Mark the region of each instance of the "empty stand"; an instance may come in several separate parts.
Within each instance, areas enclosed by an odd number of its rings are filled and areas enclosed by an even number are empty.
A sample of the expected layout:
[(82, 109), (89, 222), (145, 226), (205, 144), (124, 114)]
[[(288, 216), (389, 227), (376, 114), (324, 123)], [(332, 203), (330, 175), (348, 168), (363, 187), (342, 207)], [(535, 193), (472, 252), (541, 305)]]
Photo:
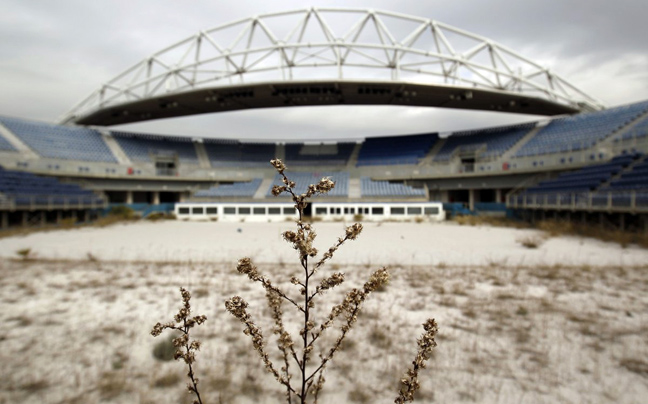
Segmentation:
[(425, 189), (412, 187), (401, 183), (394, 183), (387, 181), (374, 181), (368, 177), (361, 177), (361, 195), (364, 197), (399, 197), (426, 196)]
[[(648, 117), (645, 117), (637, 123), (629, 130), (623, 133), (624, 134), (620, 137), (620, 140), (634, 139), (638, 139), (648, 137)], [(619, 139), (614, 139), (618, 141)]]
[(334, 166), (343, 166), (347, 164), (355, 147), (355, 143), (347, 143), (342, 142), (334, 144), (320, 144), (312, 145), (300, 143), (290, 143), (285, 145), (285, 161), (287, 165), (305, 166), (309, 165)]
[(114, 138), (125, 153), (132, 161), (147, 162), (154, 162), (153, 156), (157, 154), (177, 155), (179, 162), (186, 164), (198, 165), (198, 157), (193, 142), (190, 138), (174, 137), (123, 132), (111, 132)]
[(200, 190), (195, 192), (194, 196), (199, 198), (210, 197), (253, 197), (262, 182), (262, 179), (255, 179), (248, 182), (239, 182), (231, 184), (224, 184), (205, 190)]
[(479, 157), (486, 158), (492, 158), (500, 156), (512, 147), (528, 133), (535, 125), (535, 123), (526, 124), (462, 132), (455, 132), (448, 137), (438, 153), (434, 156), (433, 161), (448, 161), (456, 151), (470, 151), (475, 152), (479, 151)]
[(438, 134), (431, 134), (400, 136), (393, 137), (367, 138), (364, 142), (358, 156), (357, 166), (384, 165), (415, 165), (419, 163), (420, 159), (424, 157), (438, 139)]
[(235, 141), (220, 140), (214, 139), (204, 139), (204, 145), (212, 167), (265, 167), (269, 165), (269, 161), (275, 157), (275, 143), (243, 143)]
[(117, 163), (116, 160), (98, 132), (87, 128), (56, 125), (32, 121), (1, 117), (0, 122), (23, 142), (42, 157), (74, 160)]
[(2, 136), (0, 136), (0, 150), (9, 151), (17, 151), (17, 149), (6, 139)]
[(16, 205), (57, 205), (72, 204), (76, 205), (99, 204), (104, 201), (95, 195), (92, 191), (86, 190), (74, 184), (66, 184), (60, 183), (57, 179), (50, 177), (42, 177), (29, 173), (19, 171), (7, 170), (0, 168), (0, 192), (9, 200), (13, 200)]
[(593, 146), (598, 142), (630, 123), (648, 110), (648, 102), (633, 104), (590, 113), (561, 118), (553, 120), (516, 152), (515, 157), (522, 157), (582, 150)]
[[(349, 181), (349, 172), (315, 172), (313, 173), (293, 172), (288, 175), (289, 179), (295, 182), (297, 186), (292, 190), (296, 194), (302, 194), (306, 192), (309, 185), (318, 183), (324, 177), (328, 177), (335, 182), (335, 186), (327, 195), (335, 197), (348, 197)], [(282, 176), (276, 173), (273, 183), (273, 185), (282, 185)], [(269, 198), (271, 195), (272, 186), (268, 190), (266, 194)], [(280, 196), (288, 196), (290, 195), (285, 193)]]

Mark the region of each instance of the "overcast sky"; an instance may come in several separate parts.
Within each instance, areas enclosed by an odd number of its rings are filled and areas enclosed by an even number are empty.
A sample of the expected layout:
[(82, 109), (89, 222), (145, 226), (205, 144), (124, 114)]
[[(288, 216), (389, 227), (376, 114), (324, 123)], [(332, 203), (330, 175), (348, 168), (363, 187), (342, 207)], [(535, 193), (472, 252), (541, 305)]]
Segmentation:
[[(433, 19), (491, 39), (550, 68), (608, 106), (612, 106), (648, 99), (648, 0), (469, 0), (438, 1), (432, 0), (315, 1), (141, 0), (0, 0), (0, 115), (19, 117), (54, 122), (103, 83), (147, 56), (181, 39), (227, 22), (269, 12), (314, 6), (364, 7), (398, 12)], [(134, 131), (213, 137), (251, 139), (337, 139), (369, 136), (469, 129), (529, 119), (519, 116), (425, 108), (365, 107), (341, 107), (268, 109), (196, 116), (127, 126)]]

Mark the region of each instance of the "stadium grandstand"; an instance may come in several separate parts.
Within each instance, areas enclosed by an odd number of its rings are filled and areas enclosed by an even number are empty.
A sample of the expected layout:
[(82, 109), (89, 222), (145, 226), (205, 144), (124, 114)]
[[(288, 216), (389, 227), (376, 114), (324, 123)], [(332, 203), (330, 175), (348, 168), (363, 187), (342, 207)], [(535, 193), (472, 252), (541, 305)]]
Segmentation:
[[(272, 185), (282, 182), (267, 162), (275, 157), (285, 160), (300, 193), (323, 177), (331, 177), (337, 184), (326, 200), (336, 204), (395, 203), (396, 211), (427, 212), (426, 202), (442, 203), (448, 213), (516, 214), (534, 220), (549, 215), (612, 222), (621, 227), (647, 226), (648, 202), (648, 101), (608, 108), (541, 67), (520, 56), (519, 63), (528, 63), (530, 77), (542, 75), (551, 83), (562, 83), (555, 87), (534, 84), (532, 93), (527, 90), (531, 81), (496, 64), (487, 69), (510, 83), (502, 88), (486, 82), (468, 82), (450, 72), (438, 73), (456, 85), (414, 84), (404, 76), (415, 71), (414, 66), (386, 64), (380, 66), (392, 72), (392, 80), (374, 82), (334, 77), (310, 82), (268, 79), (245, 86), (223, 84), (224, 77), (192, 87), (167, 88), (165, 94), (153, 91), (133, 99), (128, 96), (155, 84), (156, 77), (143, 74), (148, 59), (118, 76), (72, 110), (57, 124), (0, 116), (0, 208), (3, 226), (60, 220), (66, 217), (92, 217), (118, 203), (136, 207), (144, 214), (157, 210), (173, 211), (178, 204), (240, 203), (246, 206), (263, 205), (267, 216), (276, 211), (269, 203), (286, 204), (286, 199), (271, 196)], [(397, 133), (390, 136), (369, 136), (357, 142), (341, 141), (335, 142), (306, 138), (298, 142), (267, 141), (263, 142), (137, 133), (111, 129), (111, 125), (160, 118), (252, 108), (306, 105), (338, 105), (343, 104), (429, 106), (537, 114), (537, 120), (521, 124), (442, 133), (432, 123), (425, 133)], [(487, 44), (495, 60), (500, 57), (497, 43), (473, 36)], [(454, 54), (439, 54), (429, 63), (451, 60), (459, 64)], [(397, 14), (390, 17), (412, 19), (426, 27), (433, 22)], [(292, 46), (305, 53), (310, 44), (297, 41)], [(459, 61), (472, 69), (481, 68), (467, 57)], [(410, 43), (403, 45), (402, 52), (420, 52)], [(345, 45), (352, 49), (369, 46), (351, 41)], [(388, 49), (395, 46), (377, 42), (370, 46)], [(199, 54), (187, 70), (203, 63)], [(322, 66), (310, 61), (303, 68), (317, 69)], [(247, 47), (242, 54), (254, 55), (257, 49)], [(371, 11), (376, 19), (390, 14)], [(231, 74), (253, 73), (253, 60), (250, 69)], [(180, 66), (168, 75), (179, 74), (185, 67)], [(197, 35), (217, 35), (217, 29)], [(472, 35), (456, 29), (456, 35)], [(120, 79), (132, 84), (119, 86)], [(380, 219), (376, 209), (371, 218)], [(343, 67), (344, 59), (334, 62)], [(259, 15), (250, 21), (264, 20)], [(340, 46), (338, 41), (325, 46)]]

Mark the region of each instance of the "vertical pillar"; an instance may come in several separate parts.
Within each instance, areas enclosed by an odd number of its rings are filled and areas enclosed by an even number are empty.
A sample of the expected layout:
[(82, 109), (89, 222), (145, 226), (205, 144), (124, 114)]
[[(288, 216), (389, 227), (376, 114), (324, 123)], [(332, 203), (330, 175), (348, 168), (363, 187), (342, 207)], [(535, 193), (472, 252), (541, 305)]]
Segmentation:
[(440, 192), (441, 202), (442, 202), (446, 203), (449, 202), (449, 191), (445, 190), (441, 191)]
[(75, 210), (73, 210), (69, 213), (71, 213), (71, 218), (73, 218), (75, 223), (77, 222), (77, 211)]
[(1, 220), (1, 228), (4, 229), (8, 228), (8, 212), (6, 211), (2, 211)]
[(22, 218), (21, 223), (23, 227), (26, 227), (28, 223), (28, 212), (26, 211), (22, 211)]
[(132, 204), (133, 202), (133, 191), (129, 191), (131, 190), (127, 191), (126, 192), (126, 203), (128, 204)]
[(473, 189), (469, 189), (469, 209), (471, 212), (474, 211), (475, 203), (475, 190)]
[(45, 211), (41, 211), (39, 217), (40, 215), (40, 224), (41, 226), (45, 226), (46, 224), (46, 213)]
[(81, 212), (80, 210), (80, 221), (83, 223), (87, 221), (87, 212), (86, 210), (82, 210)]
[(159, 205), (160, 203), (160, 193), (159, 191), (156, 191), (152, 192), (152, 204), (155, 205)]
[(502, 189), (498, 189), (500, 188), (496, 189), (495, 190), (495, 198), (497, 203), (499, 203), (503, 202), (502, 197)]
[(60, 224), (60, 223), (62, 219), (62, 212), (61, 210), (57, 210), (56, 213), (56, 223), (59, 224)]
[(625, 230), (625, 215), (624, 213), (620, 213), (619, 222), (620, 230), (623, 231)]

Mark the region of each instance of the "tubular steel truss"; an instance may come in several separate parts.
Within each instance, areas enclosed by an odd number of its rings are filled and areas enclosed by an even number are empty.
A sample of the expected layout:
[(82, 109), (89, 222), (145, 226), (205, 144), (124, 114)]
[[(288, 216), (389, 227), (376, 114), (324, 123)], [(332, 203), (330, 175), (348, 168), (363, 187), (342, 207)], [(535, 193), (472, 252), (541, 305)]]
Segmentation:
[(410, 83), (478, 89), (503, 93), (513, 93), (542, 99), (577, 110), (596, 110), (604, 108), (602, 103), (582, 91), (555, 73), (506, 47), (488, 39), (430, 19), (390, 12), (364, 9), (310, 8), (256, 16), (228, 23), (196, 34), (157, 52), (105, 83), (63, 117), (61, 122), (77, 122), (95, 112), (131, 103), (204, 89), (233, 87), (258, 83), (336, 81), (362, 80), (387, 83)]

